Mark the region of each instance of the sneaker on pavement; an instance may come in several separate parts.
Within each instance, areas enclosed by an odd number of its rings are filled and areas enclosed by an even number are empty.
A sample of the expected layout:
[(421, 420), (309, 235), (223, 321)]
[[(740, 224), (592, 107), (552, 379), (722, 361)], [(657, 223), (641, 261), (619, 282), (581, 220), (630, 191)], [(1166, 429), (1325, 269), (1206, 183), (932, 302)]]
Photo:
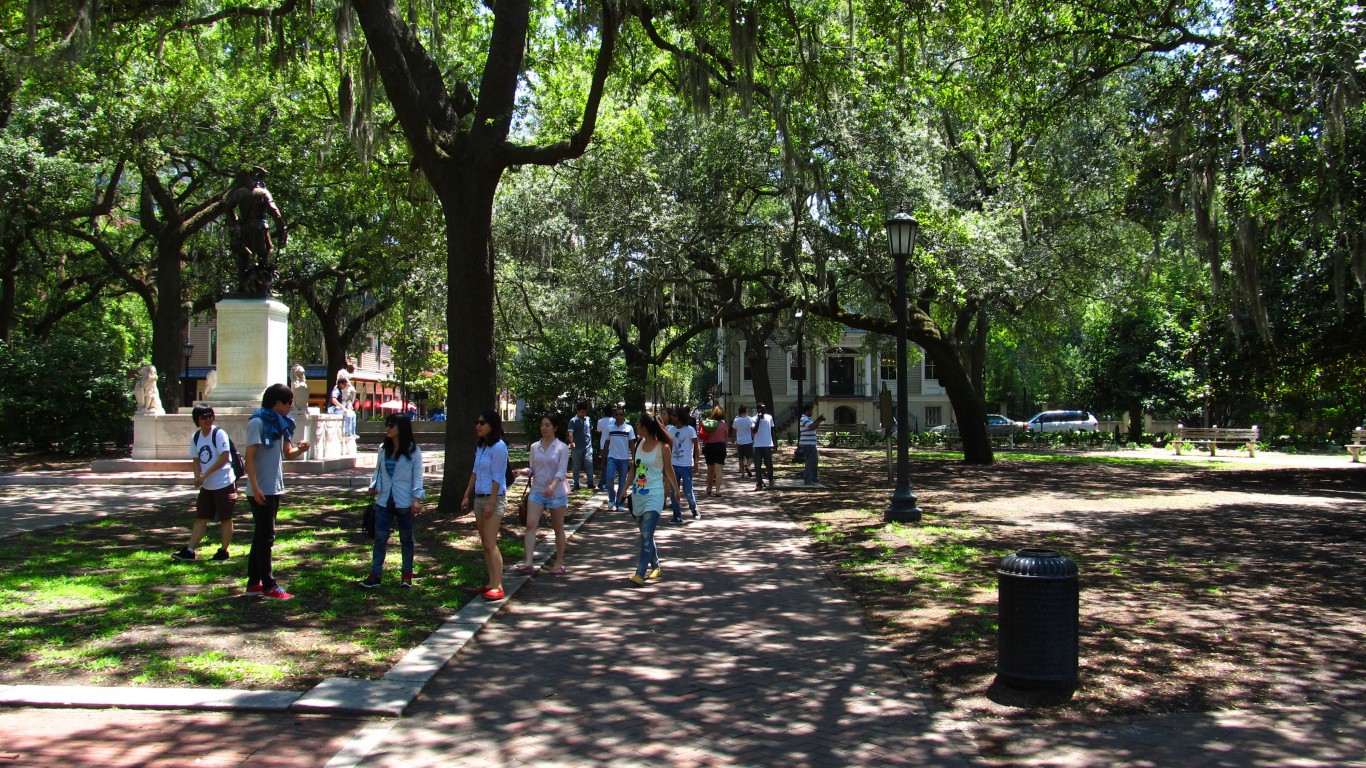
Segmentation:
[(228, 560), (230, 556), (227, 549), (220, 547), (211, 559), (214, 561), (220, 562)]
[(647, 572), (646, 579), (651, 580), (655, 580), (660, 578), (662, 574), (662, 570), (658, 567), (655, 567)]
[(699, 511), (694, 507), (691, 511), (692, 517), (695, 521), (701, 519), (701, 515)]
[(402, 576), (401, 581), (399, 586), (403, 588), (413, 588), (413, 573), (404, 573)]
[(643, 585), (646, 583), (645, 577), (639, 574), (634, 574), (630, 577), (630, 581), (634, 584), (638, 586)]
[(381, 585), (381, 581), (380, 577), (372, 573), (365, 575), (365, 578), (357, 582), (359, 586), (369, 589), (377, 588)]
[(294, 595), (287, 593), (284, 589), (277, 585), (263, 593), (263, 597), (276, 600), (284, 601), (293, 599)]
[(177, 560), (184, 561), (192, 561), (196, 560), (197, 556), (196, 552), (187, 547), (186, 547), (172, 554), (172, 557)]

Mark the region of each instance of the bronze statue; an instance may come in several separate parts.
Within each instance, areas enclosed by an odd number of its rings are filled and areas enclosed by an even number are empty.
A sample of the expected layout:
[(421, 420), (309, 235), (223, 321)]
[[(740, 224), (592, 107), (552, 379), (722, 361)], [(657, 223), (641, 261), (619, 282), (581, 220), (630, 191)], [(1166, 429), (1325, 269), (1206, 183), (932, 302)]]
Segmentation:
[[(229, 195), (227, 217), (231, 235), (231, 245), (240, 274), (239, 293), (255, 298), (268, 298), (278, 273), (271, 257), (277, 242), (281, 248), (287, 244), (287, 230), (281, 213), (264, 183), (266, 169), (256, 165), (250, 172), (239, 173), (235, 188)], [(267, 219), (273, 219), (276, 226), (273, 240)]]

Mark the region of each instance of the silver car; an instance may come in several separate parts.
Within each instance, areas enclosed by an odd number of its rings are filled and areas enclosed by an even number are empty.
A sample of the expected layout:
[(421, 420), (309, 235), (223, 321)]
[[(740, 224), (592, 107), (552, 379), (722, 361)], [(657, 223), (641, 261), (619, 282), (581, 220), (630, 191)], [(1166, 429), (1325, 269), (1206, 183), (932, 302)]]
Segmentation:
[(1093, 432), (1098, 430), (1098, 421), (1095, 416), (1086, 411), (1074, 410), (1052, 410), (1038, 413), (1026, 422), (1025, 429), (1031, 432), (1049, 433), (1054, 432), (1085, 431)]

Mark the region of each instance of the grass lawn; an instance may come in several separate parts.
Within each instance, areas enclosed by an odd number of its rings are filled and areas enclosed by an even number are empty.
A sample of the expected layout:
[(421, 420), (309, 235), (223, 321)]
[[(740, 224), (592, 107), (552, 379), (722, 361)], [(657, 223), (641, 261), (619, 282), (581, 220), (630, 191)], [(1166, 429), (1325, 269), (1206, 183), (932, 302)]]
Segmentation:
[[(1366, 564), (1366, 473), (1344, 461), (1336, 467), (1276, 467), (1255, 461), (1222, 464), (1101, 456), (1000, 453), (996, 464), (984, 467), (914, 452), (911, 485), (925, 514), (917, 525), (883, 522), (891, 487), (882, 451), (822, 450), (820, 489), (780, 489), (778, 503), (811, 534), (817, 555), (850, 589), (889, 643), (921, 674), (950, 712), (971, 722), (1027, 712), (1067, 719), (1360, 699), (1366, 674), (1366, 609), (1358, 582)], [(1004, 555), (1025, 547), (1055, 548), (1080, 566), (1080, 688), (1069, 695), (1025, 695), (994, 683), (997, 635), (997, 566)]]
[[(280, 511), (274, 555), (274, 574), (296, 598), (285, 603), (244, 597), (246, 560), (251, 534), (250, 507), (240, 498), (230, 561), (175, 562), (169, 555), (185, 544), (193, 514), (188, 505), (178, 505), (17, 536), (0, 544), (0, 684), (27, 683), (305, 689), (327, 676), (377, 677), (460, 608), (484, 580), (482, 556), (472, 518), (439, 519), (430, 511), (418, 519), (415, 568), (417, 589), (397, 588), (400, 557), (397, 533), (391, 537), (383, 587), (366, 591), (355, 583), (369, 571), (370, 541), (358, 529), (367, 494), (290, 490)], [(505, 558), (520, 558), (523, 548), (519, 532), (507, 528), (501, 545)], [(218, 548), (218, 530), (213, 524), (200, 549), (204, 559)], [(438, 496), (429, 493), (428, 508), (434, 510)]]

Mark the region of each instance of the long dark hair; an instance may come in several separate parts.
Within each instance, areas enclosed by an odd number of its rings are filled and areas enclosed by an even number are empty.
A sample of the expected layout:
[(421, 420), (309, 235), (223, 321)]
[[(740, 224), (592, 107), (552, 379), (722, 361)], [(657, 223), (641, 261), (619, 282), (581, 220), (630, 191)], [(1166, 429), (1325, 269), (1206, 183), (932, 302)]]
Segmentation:
[(413, 450), (416, 446), (411, 420), (407, 416), (397, 415), (389, 415), (385, 421), (385, 426), (396, 425), (398, 434), (396, 447), (394, 441), (386, 435), (382, 447), (385, 456), (401, 456), (410, 457)]
[(660, 424), (655, 416), (648, 411), (644, 411), (641, 415), (638, 422), (643, 431), (647, 431), (657, 440), (671, 447), (673, 446), (673, 441), (672, 437)]
[(477, 446), (491, 446), (504, 439), (504, 434), (502, 421), (498, 413), (494, 410), (490, 409), (483, 412), (479, 415), (479, 419), (484, 420), (489, 426), (489, 431), (487, 436), (479, 439)]

